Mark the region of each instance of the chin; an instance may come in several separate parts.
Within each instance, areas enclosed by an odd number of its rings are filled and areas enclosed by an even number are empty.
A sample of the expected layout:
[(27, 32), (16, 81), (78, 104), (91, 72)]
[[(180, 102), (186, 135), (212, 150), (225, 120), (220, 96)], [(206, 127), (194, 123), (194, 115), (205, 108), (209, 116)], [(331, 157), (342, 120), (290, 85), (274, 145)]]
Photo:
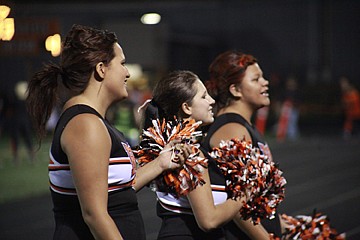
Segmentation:
[(127, 91), (123, 94), (122, 99), (124, 99), (128, 98), (129, 95)]
[(262, 107), (266, 107), (270, 105), (270, 100), (266, 101), (262, 106)]
[(269, 97), (267, 102), (269, 103), (266, 105), (270, 105), (271, 103), (271, 101)]
[(128, 98), (128, 94), (121, 96), (118, 98), (118, 101), (120, 101), (124, 100)]
[(202, 126), (207, 125), (208, 125), (214, 122), (214, 118), (212, 117), (206, 120), (202, 120)]
[(258, 106), (255, 110), (256, 111), (262, 108), (267, 107), (270, 105), (268, 104), (262, 104)]

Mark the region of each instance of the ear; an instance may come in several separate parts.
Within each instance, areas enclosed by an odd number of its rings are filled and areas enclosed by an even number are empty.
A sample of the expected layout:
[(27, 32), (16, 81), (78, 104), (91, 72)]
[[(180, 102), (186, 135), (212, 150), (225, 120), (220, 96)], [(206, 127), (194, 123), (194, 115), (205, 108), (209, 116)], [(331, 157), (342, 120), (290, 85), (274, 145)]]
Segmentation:
[(96, 80), (101, 81), (104, 79), (105, 75), (105, 66), (103, 62), (99, 62), (95, 67), (95, 75), (94, 73)]
[(240, 97), (241, 99), (242, 95), (241, 88), (235, 84), (231, 84), (229, 87), (229, 90), (231, 94), (235, 97)]
[(192, 111), (191, 107), (188, 103), (184, 102), (183, 104), (182, 102), (181, 108), (184, 113), (190, 116), (192, 113)]

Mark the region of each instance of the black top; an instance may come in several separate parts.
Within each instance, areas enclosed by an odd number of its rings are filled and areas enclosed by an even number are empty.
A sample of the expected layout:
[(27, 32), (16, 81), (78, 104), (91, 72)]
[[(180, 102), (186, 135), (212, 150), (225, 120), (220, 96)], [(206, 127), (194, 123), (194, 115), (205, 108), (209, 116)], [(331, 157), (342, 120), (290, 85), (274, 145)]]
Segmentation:
[[(132, 187), (132, 183), (135, 176), (135, 159), (128, 144), (125, 139), (122, 133), (112, 126), (94, 109), (86, 105), (74, 105), (66, 110), (61, 116), (56, 126), (50, 152), (49, 174), (51, 190), (51, 194), (54, 207), (53, 209), (56, 222), (56, 229), (54, 235), (59, 239), (73, 239), (69, 236), (78, 236), (73, 238), (76, 239), (93, 239), (89, 229), (83, 220), (79, 201), (74, 186), (66, 187), (68, 185), (73, 185), (70, 166), (69, 167), (68, 159), (61, 147), (60, 140), (62, 132), (69, 121), (74, 117), (80, 114), (87, 113), (93, 114), (99, 117), (104, 123), (109, 133), (111, 140), (111, 151), (109, 155), (108, 198), (108, 211), (121, 233), (125, 239), (145, 239), (145, 231), (142, 218), (138, 208), (138, 203), (135, 191)], [(126, 181), (118, 180), (122, 175), (127, 177)]]
[[(250, 134), (252, 143), (254, 147), (258, 147), (263, 153), (268, 155), (271, 160), (272, 158), (271, 153), (268, 146), (260, 132), (253, 126), (244, 119), (241, 115), (234, 113), (228, 113), (220, 115), (216, 118), (214, 122), (209, 128), (206, 136), (202, 144), (206, 151), (211, 151), (210, 140), (212, 136), (218, 129), (226, 124), (231, 123), (238, 123), (244, 126)], [(281, 236), (281, 229), (280, 222), (278, 214), (275, 214), (275, 218), (271, 220), (267, 219), (261, 221), (262, 224), (266, 229), (269, 233), (273, 233), (278, 236)], [(223, 227), (227, 230), (227, 239), (239, 239), (239, 236), (243, 236), (245, 234), (234, 224), (233, 220)], [(240, 239), (245, 239), (244, 237)]]
[(228, 123), (238, 123), (244, 126), (250, 134), (252, 143), (255, 147), (259, 147), (258, 143), (265, 143), (262, 136), (259, 131), (244, 119), (241, 115), (234, 113), (225, 113), (227, 114), (223, 114), (216, 118), (212, 125), (208, 128), (207, 134), (203, 142), (203, 147), (208, 151), (211, 149), (210, 144), (210, 140), (213, 134), (221, 127)]

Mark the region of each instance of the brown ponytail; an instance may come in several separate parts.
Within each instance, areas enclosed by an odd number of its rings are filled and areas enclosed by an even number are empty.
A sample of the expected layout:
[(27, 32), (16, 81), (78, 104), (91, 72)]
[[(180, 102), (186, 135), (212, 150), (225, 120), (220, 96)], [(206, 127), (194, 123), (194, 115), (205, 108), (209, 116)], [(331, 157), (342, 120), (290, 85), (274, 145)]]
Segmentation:
[[(97, 63), (101, 61), (109, 62), (115, 57), (114, 44), (118, 41), (115, 33), (104, 30), (99, 30), (91, 27), (74, 24), (66, 36), (63, 42), (59, 66), (53, 63), (45, 64), (42, 70), (36, 73), (29, 82), (28, 89), (27, 105), (29, 113), (32, 118), (40, 140), (46, 135), (46, 124), (54, 108), (62, 97), (70, 94), (71, 96), (82, 93), (87, 87), (92, 73)], [(61, 75), (61, 82), (59, 82), (59, 75)]]
[(45, 64), (43, 69), (35, 74), (30, 80), (28, 84), (27, 108), (30, 115), (33, 120), (34, 126), (37, 131), (39, 139), (43, 138), (46, 134), (45, 126), (58, 99), (58, 95), (57, 91), (58, 85), (58, 78), (61, 73), (61, 68), (57, 65), (53, 63)]

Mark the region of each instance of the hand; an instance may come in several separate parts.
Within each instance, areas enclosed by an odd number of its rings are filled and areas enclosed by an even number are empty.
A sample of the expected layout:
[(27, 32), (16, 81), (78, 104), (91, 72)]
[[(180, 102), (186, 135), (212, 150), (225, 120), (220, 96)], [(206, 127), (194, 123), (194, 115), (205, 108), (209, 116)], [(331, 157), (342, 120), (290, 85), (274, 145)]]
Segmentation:
[(160, 166), (163, 170), (164, 171), (170, 169), (175, 169), (181, 167), (185, 162), (188, 157), (191, 153), (192, 151), (191, 146), (187, 144), (181, 143), (177, 140), (174, 140), (165, 146), (163, 150), (161, 152), (159, 156)]
[(175, 145), (170, 159), (168, 169), (172, 169), (177, 168), (183, 165), (188, 157), (191, 153), (191, 146), (187, 144), (180, 143)]
[(233, 193), (231, 194), (235, 197), (233, 199), (242, 203), (247, 203), (251, 200), (252, 200), (253, 195), (253, 191), (254, 187), (249, 185), (244, 189), (241, 190), (241, 186), (239, 184), (235, 184), (232, 189)]

